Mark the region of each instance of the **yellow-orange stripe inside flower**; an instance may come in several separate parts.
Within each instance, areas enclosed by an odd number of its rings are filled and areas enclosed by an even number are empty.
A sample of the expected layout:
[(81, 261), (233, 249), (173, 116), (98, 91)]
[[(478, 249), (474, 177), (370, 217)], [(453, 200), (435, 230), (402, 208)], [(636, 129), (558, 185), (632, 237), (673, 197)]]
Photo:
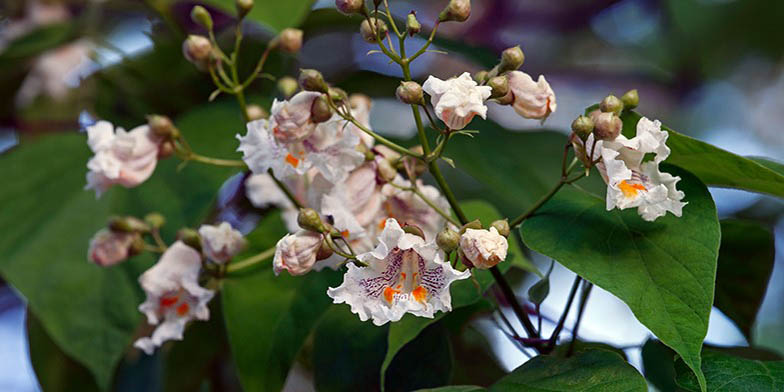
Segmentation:
[(299, 163), (299, 159), (298, 159), (291, 154), (290, 153), (285, 157), (285, 161), (292, 166), (296, 168), (297, 167)]
[(629, 184), (625, 179), (619, 183), (619, 187), (622, 192), (626, 198), (630, 198), (636, 196), (640, 190), (647, 190), (644, 186), (640, 184)]

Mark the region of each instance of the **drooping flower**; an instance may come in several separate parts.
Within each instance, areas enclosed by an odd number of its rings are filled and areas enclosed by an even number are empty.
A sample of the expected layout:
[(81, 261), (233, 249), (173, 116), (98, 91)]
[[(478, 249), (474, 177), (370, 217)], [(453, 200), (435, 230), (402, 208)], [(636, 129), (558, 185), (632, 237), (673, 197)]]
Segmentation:
[(465, 258), (475, 267), (481, 269), (487, 269), (493, 267), (506, 258), (508, 249), (508, 240), (500, 234), (494, 226), (488, 230), (482, 229), (467, 229), (460, 239), (460, 249)]
[(370, 226), (377, 224), (384, 197), (381, 191), (381, 185), (377, 180), (377, 168), (375, 162), (367, 162), (353, 171), (346, 179), (338, 184), (327, 194), (323, 196), (321, 208), (323, 214), (332, 217), (332, 223), (335, 228), (344, 233), (344, 237), (355, 237), (367, 231)]
[(512, 71), (508, 75), (510, 90), (514, 97), (514, 100), (512, 105), (516, 112), (523, 117), (533, 119), (546, 119), (553, 112), (555, 112), (557, 107), (555, 94), (543, 75), (540, 75), (538, 81), (535, 82), (529, 75), (521, 71)]
[(95, 234), (90, 242), (88, 253), (88, 259), (99, 266), (106, 267), (117, 264), (125, 260), (133, 254), (132, 248), (135, 240), (138, 236), (138, 233), (113, 231), (108, 229), (102, 229)]
[[(276, 207), (282, 210), (282, 218), (289, 232), (293, 233), (299, 230), (297, 219), (298, 209), (281, 190), (269, 174), (252, 174), (246, 181), (246, 195), (252, 204), (258, 208)], [(292, 192), (294, 197), (302, 204), (320, 210), (322, 196), (332, 189), (333, 185), (324, 179), (314, 168), (301, 176), (290, 176), (279, 179)]]
[(207, 304), (215, 293), (198, 285), (198, 281), (201, 265), (201, 255), (197, 251), (178, 240), (166, 250), (157, 264), (142, 274), (139, 279), (139, 283), (145, 292), (147, 297), (144, 303), (139, 306), (139, 310), (146, 315), (149, 324), (158, 326), (150, 337), (144, 337), (137, 340), (133, 345), (149, 355), (158, 347), (168, 340), (182, 340), (185, 325), (192, 320), (209, 320), (209, 311)]
[[(606, 140), (596, 143), (602, 159), (597, 166), (607, 185), (606, 207), (608, 211), (614, 208), (624, 209), (636, 207), (642, 218), (647, 221), (653, 221), (669, 212), (678, 217), (682, 214), (684, 192), (677, 190), (676, 184), (681, 178), (659, 171), (659, 164), (669, 156), (671, 150), (665, 145), (669, 134), (661, 129), (661, 123), (642, 117), (637, 124), (635, 137), (629, 139), (621, 135), (611, 141)], [(653, 160), (644, 162), (645, 154), (654, 154)]]
[(147, 125), (137, 127), (128, 132), (119, 127), (115, 129), (111, 123), (104, 121), (100, 121), (94, 125), (87, 128), (89, 146), (95, 154), (87, 163), (88, 168), (86, 189), (94, 189), (98, 197), (112, 185), (118, 184), (128, 188), (137, 186), (149, 178), (156, 167), (161, 139), (156, 136)]
[(293, 96), (290, 100), (279, 101), (275, 100), (271, 106), (270, 125), (274, 138), (281, 143), (289, 143), (303, 140), (312, 134), (315, 129), (317, 124), (311, 120), (311, 109), (315, 100), (321, 96), (319, 92), (302, 91)]
[(380, 243), (373, 251), (359, 255), (359, 259), (368, 265), (363, 268), (350, 263), (342, 284), (336, 288), (329, 288), (327, 294), (337, 303), (346, 303), (350, 305), (351, 311), (359, 316), (362, 321), (372, 319), (374, 324), (379, 326), (391, 321), (399, 321), (408, 312), (420, 317), (432, 318), (437, 311), (451, 311), (451, 298), (449, 287), (454, 280), (467, 279), (471, 274), (467, 271), (459, 272), (443, 261), (442, 255), (434, 241), (426, 242), (420, 237), (403, 231), (396, 220), (388, 219), (379, 238)]
[(235, 229), (227, 222), (223, 222), (217, 226), (209, 225), (202, 225), (198, 231), (202, 241), (202, 250), (207, 258), (217, 263), (221, 264), (227, 262), (235, 255), (244, 249), (247, 243), (242, 233)]
[(470, 73), (466, 72), (458, 77), (446, 80), (446, 81), (430, 76), (423, 85), (423, 89), (431, 96), (431, 102), (435, 110), (436, 116), (444, 122), (450, 129), (457, 130), (463, 129), (477, 115), (486, 119), (487, 108), (484, 103), (491, 95), (492, 89), (488, 86), (480, 86), (471, 78)]
[(273, 262), (273, 268), (276, 275), (284, 270), (288, 271), (290, 275), (302, 275), (310, 271), (313, 267), (317, 260), (318, 253), (323, 239), (321, 234), (305, 230), (300, 230), (293, 234), (288, 234), (277, 242)]

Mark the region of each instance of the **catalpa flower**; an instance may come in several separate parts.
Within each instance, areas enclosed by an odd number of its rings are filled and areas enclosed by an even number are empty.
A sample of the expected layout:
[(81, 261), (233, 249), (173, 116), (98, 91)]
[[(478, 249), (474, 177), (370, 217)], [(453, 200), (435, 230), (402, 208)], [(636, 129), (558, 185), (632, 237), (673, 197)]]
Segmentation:
[(111, 123), (104, 121), (100, 121), (94, 125), (87, 128), (88, 144), (95, 154), (87, 163), (88, 168), (86, 189), (94, 189), (98, 197), (112, 185), (118, 184), (128, 188), (137, 186), (150, 177), (156, 167), (161, 139), (154, 135), (147, 125), (137, 127), (128, 132), (119, 127), (115, 130)]
[[(428, 240), (434, 239), (438, 232), (444, 227), (445, 219), (416, 194), (410, 191), (400, 189), (392, 185), (386, 184), (382, 190), (386, 198), (383, 205), (384, 218), (393, 218), (402, 223), (416, 226), (422, 229)], [(421, 180), (417, 180), (417, 187), (426, 198), (430, 200), (443, 211), (450, 211), (449, 203), (436, 187), (424, 184)], [(393, 181), (397, 186), (411, 187), (411, 182), (399, 177)], [(381, 220), (379, 225), (383, 226), (385, 220)]]
[(303, 140), (314, 132), (317, 124), (311, 120), (311, 109), (315, 100), (322, 96), (319, 92), (301, 91), (293, 96), (290, 100), (279, 101), (276, 99), (273, 103), (270, 112), (270, 124), (274, 138), (281, 143), (288, 143)]
[(556, 110), (557, 106), (554, 92), (543, 75), (540, 75), (538, 81), (535, 82), (528, 74), (520, 71), (513, 71), (508, 74), (510, 92), (513, 94), (514, 100), (512, 105), (516, 112), (523, 117), (533, 119), (546, 119), (550, 114)]
[(366, 263), (368, 267), (359, 267), (350, 263), (342, 284), (336, 288), (329, 288), (327, 294), (337, 303), (346, 303), (350, 305), (351, 311), (359, 316), (362, 321), (372, 319), (374, 324), (379, 326), (391, 321), (399, 321), (408, 312), (420, 317), (433, 318), (437, 311), (451, 311), (451, 299), (449, 287), (455, 280), (466, 279), (470, 276), (470, 272), (456, 270), (443, 260), (442, 255), (434, 241), (426, 243), (421, 237), (411, 234), (405, 233), (395, 219), (388, 219), (379, 238), (380, 243), (373, 251), (359, 255), (358, 259)]
[[(371, 98), (363, 94), (353, 94), (349, 97), (349, 101), (352, 117), (365, 127), (372, 130), (370, 122), (370, 113), (372, 106)], [(362, 143), (369, 148), (374, 146), (375, 141), (374, 137), (365, 132), (352, 123), (348, 122), (347, 127), (359, 137)]]
[[(251, 203), (258, 208), (278, 207), (282, 212), (282, 218), (289, 232), (293, 233), (299, 230), (299, 226), (297, 222), (298, 209), (280, 189), (271, 176), (267, 173), (251, 175), (245, 182), (246, 190), (246, 195)], [(333, 185), (324, 179), (314, 168), (302, 176), (290, 176), (278, 179), (294, 194), (292, 195), (303, 205), (320, 210), (322, 196), (332, 189)]]
[[(596, 148), (602, 158), (597, 166), (608, 187), (606, 199), (606, 206), (608, 211), (614, 208), (624, 209), (636, 207), (643, 220), (652, 221), (670, 212), (679, 218), (682, 214), (684, 192), (677, 190), (676, 184), (681, 178), (659, 171), (659, 164), (669, 156), (671, 150), (665, 145), (669, 134), (661, 129), (660, 121), (652, 121), (643, 117), (638, 121), (635, 138), (629, 139), (621, 135), (611, 141), (606, 140), (598, 142)], [(645, 155), (650, 153), (654, 154), (653, 160), (643, 162)]]
[(194, 319), (209, 320), (209, 311), (207, 304), (213, 296), (214, 292), (203, 288), (198, 283), (199, 274), (201, 269), (201, 255), (197, 251), (178, 240), (166, 250), (157, 264), (142, 274), (139, 279), (140, 284), (147, 296), (146, 301), (139, 306), (139, 310), (146, 315), (149, 324), (158, 326), (150, 337), (144, 337), (137, 340), (133, 345), (149, 355), (158, 347), (168, 340), (182, 340), (184, 329), (187, 323)]
[(492, 89), (488, 86), (480, 86), (473, 80), (467, 71), (458, 77), (443, 81), (430, 75), (423, 85), (423, 90), (431, 96), (431, 102), (435, 110), (436, 116), (444, 122), (450, 129), (457, 130), (463, 129), (477, 115), (486, 119), (487, 108), (484, 103), (491, 95)]
[(508, 249), (508, 240), (500, 234), (494, 226), (488, 230), (482, 229), (472, 229), (468, 228), (460, 238), (460, 249), (464, 257), (475, 267), (481, 269), (487, 269), (493, 267), (506, 258)]
[(323, 214), (331, 217), (331, 222), (334, 227), (343, 233), (345, 239), (354, 239), (362, 235), (367, 231), (374, 233), (372, 226), (378, 223), (384, 196), (381, 191), (382, 187), (377, 178), (377, 166), (375, 162), (367, 162), (353, 171), (345, 180), (338, 184), (327, 194), (323, 196), (321, 210)]
[(235, 255), (244, 249), (247, 243), (242, 233), (235, 229), (227, 222), (223, 222), (217, 226), (211, 225), (202, 225), (198, 231), (202, 241), (202, 249), (206, 257), (216, 263), (222, 264), (228, 261)]
[(106, 267), (117, 264), (127, 259), (133, 252), (132, 248), (135, 241), (138, 237), (137, 233), (113, 231), (108, 229), (102, 229), (96, 233), (90, 241), (88, 253), (88, 259), (99, 266)]
[(310, 271), (314, 267), (323, 238), (321, 234), (305, 230), (300, 230), (293, 234), (288, 234), (277, 242), (273, 262), (274, 273), (277, 275), (284, 270), (288, 271), (292, 275), (302, 275)]

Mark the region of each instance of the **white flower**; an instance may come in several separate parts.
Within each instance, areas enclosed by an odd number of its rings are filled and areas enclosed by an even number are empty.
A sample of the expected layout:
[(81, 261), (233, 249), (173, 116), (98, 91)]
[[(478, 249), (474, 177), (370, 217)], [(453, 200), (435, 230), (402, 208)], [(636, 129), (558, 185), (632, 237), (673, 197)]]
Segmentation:
[[(368, 129), (372, 130), (370, 122), (370, 115), (372, 104), (371, 98), (363, 94), (353, 94), (349, 97), (349, 101), (351, 108), (351, 115), (361, 124)], [(374, 137), (365, 132), (352, 123), (348, 123), (347, 127), (359, 137), (361, 141), (365, 146), (370, 147), (374, 146), (375, 141)]]
[(430, 75), (423, 86), (423, 90), (431, 96), (431, 102), (438, 118), (442, 120), (450, 129), (457, 130), (463, 129), (476, 115), (486, 119), (487, 108), (483, 102), (490, 97), (492, 88), (488, 86), (479, 86), (466, 71), (458, 77), (443, 81)]
[(372, 319), (374, 324), (379, 326), (391, 321), (399, 321), (406, 312), (422, 317), (433, 318), (437, 311), (451, 311), (450, 285), (454, 280), (467, 279), (471, 273), (467, 271), (459, 272), (443, 261), (441, 253), (434, 241), (426, 243), (421, 237), (403, 232), (396, 220), (389, 218), (379, 238), (380, 243), (373, 251), (359, 255), (359, 259), (369, 265), (365, 267), (359, 267), (350, 263), (342, 284), (336, 288), (329, 288), (327, 294), (337, 303), (346, 303), (350, 305), (351, 311), (359, 316), (362, 321)]
[[(255, 207), (260, 208), (276, 207), (282, 210), (282, 218), (289, 232), (293, 233), (299, 230), (299, 226), (297, 222), (298, 209), (280, 189), (268, 173), (251, 175), (246, 181), (246, 196)], [(320, 210), (322, 196), (327, 193), (333, 188), (333, 184), (329, 183), (314, 168), (302, 176), (291, 176), (279, 179), (291, 191), (296, 199), (305, 206)]]
[(311, 135), (317, 126), (311, 119), (311, 109), (313, 102), (321, 96), (319, 92), (301, 91), (293, 96), (290, 100), (279, 101), (275, 100), (272, 105), (270, 112), (270, 118), (273, 135), (276, 140), (282, 143), (288, 143), (300, 141)]
[(113, 231), (108, 229), (102, 229), (95, 234), (90, 242), (88, 253), (88, 259), (98, 265), (104, 267), (114, 265), (127, 259), (131, 254), (131, 248), (137, 234), (132, 233)]
[(277, 242), (273, 262), (273, 268), (276, 275), (284, 270), (288, 271), (290, 275), (301, 275), (310, 271), (316, 262), (317, 256), (322, 243), (322, 236), (321, 234), (305, 230), (300, 230), (293, 234), (288, 234)]
[(45, 96), (58, 101), (64, 99), (73, 86), (69, 85), (69, 81), (76, 78), (83, 71), (88, 61), (88, 55), (91, 49), (90, 44), (83, 40), (79, 40), (45, 52), (36, 59), (30, 71), (25, 78), (17, 93), (15, 100), (16, 107), (24, 107), (29, 105), (39, 96)]
[(491, 227), (489, 230), (481, 229), (467, 229), (460, 239), (460, 249), (467, 260), (475, 267), (481, 269), (487, 269), (493, 267), (506, 258), (508, 249), (508, 242), (506, 238), (500, 235), (495, 227)]
[(139, 310), (146, 315), (149, 324), (158, 326), (150, 337), (144, 337), (137, 340), (133, 345), (149, 354), (166, 341), (171, 340), (182, 340), (185, 326), (190, 320), (209, 320), (209, 311), (207, 304), (213, 296), (214, 292), (203, 288), (197, 284), (201, 267), (201, 255), (197, 251), (178, 240), (170, 246), (155, 265), (140, 276), (139, 282), (146, 294), (146, 301), (139, 306)]
[(510, 90), (515, 98), (512, 105), (517, 113), (526, 118), (545, 120), (552, 112), (555, 112), (557, 107), (555, 94), (543, 75), (540, 75), (537, 83), (526, 73), (519, 71), (513, 71), (508, 74)]
[(88, 138), (88, 144), (95, 154), (87, 163), (88, 168), (86, 189), (94, 189), (98, 197), (112, 185), (118, 184), (128, 188), (137, 186), (149, 178), (153, 172), (157, 163), (160, 139), (154, 135), (147, 125), (137, 127), (128, 132), (118, 127), (115, 132), (111, 123), (104, 121), (100, 121), (94, 125), (87, 128)]
[(353, 237), (364, 232), (371, 226), (378, 223), (378, 219), (384, 198), (381, 192), (381, 187), (377, 180), (377, 171), (375, 162), (368, 162), (353, 171), (345, 180), (338, 184), (327, 194), (322, 197), (321, 212), (332, 217), (334, 227), (345, 233), (345, 237)]
[[(652, 121), (643, 117), (638, 121), (635, 138), (629, 139), (620, 134), (615, 140), (597, 143), (596, 149), (600, 152), (602, 160), (597, 166), (608, 187), (606, 199), (606, 206), (608, 211), (616, 208), (623, 209), (636, 207), (643, 220), (652, 221), (670, 212), (679, 218), (682, 214), (684, 192), (677, 190), (676, 185), (680, 178), (659, 171), (659, 164), (669, 156), (671, 150), (665, 145), (669, 134), (661, 129), (660, 121)], [(654, 153), (654, 160), (643, 162), (645, 154)]]
[[(427, 240), (433, 240), (439, 231), (444, 227), (445, 219), (416, 194), (410, 191), (400, 189), (386, 183), (382, 191), (386, 197), (383, 206), (384, 218), (393, 218), (402, 223), (416, 226), (423, 230)], [(417, 187), (426, 198), (430, 200), (443, 211), (450, 211), (449, 202), (444, 198), (436, 187), (423, 184), (421, 180), (417, 180)], [(411, 187), (411, 182), (398, 177), (394, 182), (397, 186)]]
[(202, 225), (198, 231), (202, 240), (202, 250), (207, 258), (217, 263), (221, 264), (227, 262), (235, 255), (244, 249), (247, 243), (241, 232), (235, 229), (227, 222), (222, 222), (219, 226), (207, 225)]

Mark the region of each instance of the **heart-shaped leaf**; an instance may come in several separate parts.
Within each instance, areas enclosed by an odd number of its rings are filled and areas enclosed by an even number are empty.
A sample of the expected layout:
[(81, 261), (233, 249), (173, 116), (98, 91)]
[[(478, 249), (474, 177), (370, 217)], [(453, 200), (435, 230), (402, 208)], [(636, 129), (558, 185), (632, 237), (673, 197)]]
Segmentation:
[[(712, 351), (707, 350), (703, 352), (703, 360), (702, 369), (706, 379), (709, 391), (779, 391), (784, 390), (784, 361), (764, 361), (745, 359), (732, 356)], [(677, 375), (676, 381), (679, 386), (687, 391), (700, 391), (699, 384), (694, 376), (681, 360), (676, 362), (675, 368)]]

